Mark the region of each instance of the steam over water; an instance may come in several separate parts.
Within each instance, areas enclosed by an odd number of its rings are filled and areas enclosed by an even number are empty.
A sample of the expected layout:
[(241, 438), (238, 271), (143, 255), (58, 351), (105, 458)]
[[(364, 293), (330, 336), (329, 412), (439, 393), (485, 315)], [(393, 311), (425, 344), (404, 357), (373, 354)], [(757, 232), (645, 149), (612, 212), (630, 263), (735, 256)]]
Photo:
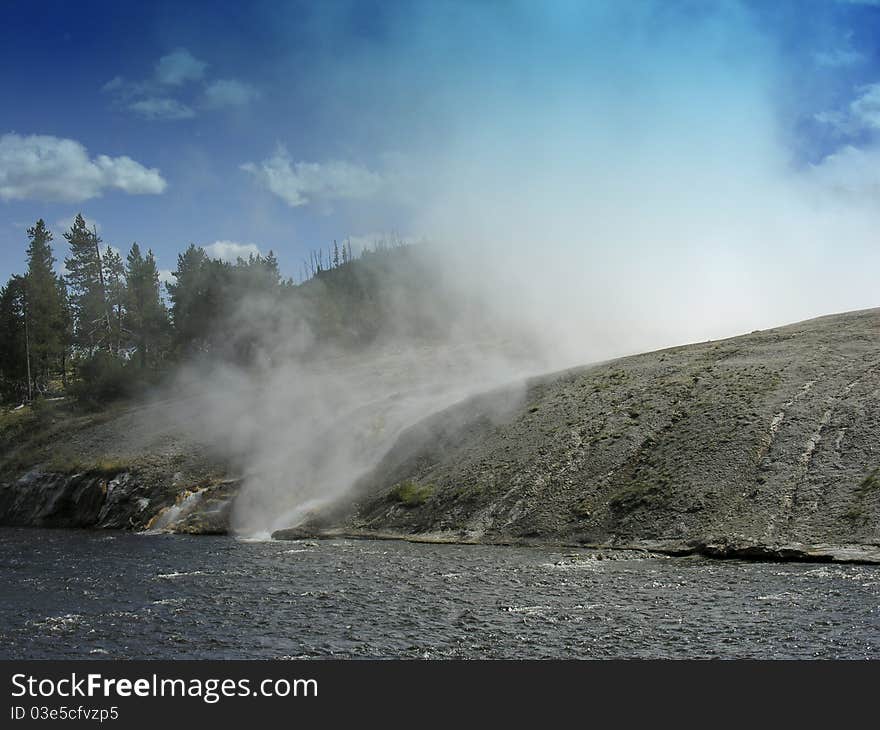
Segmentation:
[(880, 658), (880, 567), (756, 563), (660, 558), (595, 559), (595, 552), (475, 546), (442, 546), (384, 542), (243, 542), (224, 537), (137, 536), (133, 534), (3, 529), (0, 533), (0, 658), (198, 658), (381, 657), (444, 658), (635, 657)]
[(381, 459), (405, 428), (469, 396), (515, 382), (541, 370), (534, 360), (504, 342), (381, 347), (349, 357), (327, 356), (306, 364), (292, 355), (283, 365), (268, 367), (260, 373), (220, 367), (210, 375), (185, 371), (183, 392), (196, 392), (196, 396), (171, 398), (177, 404), (164, 411), (165, 426), (188, 427), (194, 437), (234, 458), (244, 475), (244, 486), (234, 506), (232, 525), (237, 534), (248, 537), (267, 537), (275, 530), (298, 525), (309, 512), (345, 497), (355, 482)]

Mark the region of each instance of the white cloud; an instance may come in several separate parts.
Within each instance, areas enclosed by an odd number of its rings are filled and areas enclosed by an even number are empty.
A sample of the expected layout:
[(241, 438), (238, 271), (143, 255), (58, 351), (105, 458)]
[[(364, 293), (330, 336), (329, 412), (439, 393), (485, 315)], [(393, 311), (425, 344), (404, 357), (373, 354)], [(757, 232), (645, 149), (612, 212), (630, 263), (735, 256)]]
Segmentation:
[(861, 87), (859, 96), (850, 103), (844, 111), (828, 111), (817, 114), (813, 117), (821, 123), (827, 124), (833, 127), (839, 132), (845, 134), (852, 134), (867, 130), (880, 130), (880, 82)]
[(350, 199), (367, 198), (379, 191), (383, 181), (380, 175), (362, 166), (343, 161), (330, 161), (322, 163), (302, 162), (291, 163), (289, 155), (283, 146), (279, 146), (274, 155), (258, 164), (248, 163), (242, 165), (241, 169), (253, 175), (259, 183), (293, 207), (303, 206), (315, 200), (329, 201), (335, 199)]
[(245, 244), (227, 240), (219, 240), (211, 244), (203, 246), (203, 248), (209, 257), (229, 262), (235, 262), (238, 257), (245, 258), (251, 255), (260, 255), (260, 251), (257, 245), (251, 243)]
[(863, 126), (874, 129), (880, 129), (880, 82), (863, 87), (861, 96), (860, 96), (850, 104), (850, 111), (854, 119)]
[(149, 97), (129, 104), (129, 109), (149, 119), (162, 119), (175, 120), (191, 118), (195, 116), (194, 110), (185, 104), (169, 97)]
[(243, 106), (259, 98), (261, 92), (252, 85), (233, 79), (222, 79), (211, 82), (206, 86), (204, 94), (204, 104), (209, 108), (218, 108), (232, 106)]
[[(102, 86), (101, 90), (112, 97), (117, 106), (151, 120), (173, 120), (190, 119), (197, 115), (197, 108), (213, 110), (247, 105), (259, 98), (261, 93), (254, 85), (235, 79), (205, 80), (205, 71), (209, 64), (195, 58), (187, 49), (179, 49), (160, 58), (151, 77), (138, 81), (129, 80), (120, 75), (116, 75)], [(192, 82), (205, 81), (200, 94), (193, 88)]]
[(821, 163), (812, 166), (811, 177), (822, 186), (839, 194), (869, 197), (880, 201), (880, 147), (876, 146), (862, 149), (851, 146), (846, 146), (823, 159)]
[(0, 135), (0, 200), (36, 199), (69, 202), (77, 202), (100, 196), (105, 189), (118, 189), (130, 194), (161, 194), (167, 186), (158, 169), (146, 167), (126, 156), (114, 157), (103, 155), (90, 159), (86, 148), (78, 141), (46, 135), (21, 136), (15, 133)]
[(844, 113), (832, 111), (826, 111), (824, 112), (816, 113), (813, 117), (817, 122), (835, 127), (839, 130), (845, 128), (847, 117)]
[(173, 274), (171, 270), (167, 269), (160, 269), (158, 272), (159, 281), (163, 284), (176, 283), (176, 279)]
[(120, 91), (126, 87), (126, 83), (123, 77), (118, 75), (103, 85), (100, 89), (104, 92), (113, 92)]
[(203, 76), (208, 64), (197, 59), (186, 49), (179, 49), (160, 58), (156, 66), (155, 76), (159, 83), (166, 85), (177, 86), (189, 81), (199, 81)]

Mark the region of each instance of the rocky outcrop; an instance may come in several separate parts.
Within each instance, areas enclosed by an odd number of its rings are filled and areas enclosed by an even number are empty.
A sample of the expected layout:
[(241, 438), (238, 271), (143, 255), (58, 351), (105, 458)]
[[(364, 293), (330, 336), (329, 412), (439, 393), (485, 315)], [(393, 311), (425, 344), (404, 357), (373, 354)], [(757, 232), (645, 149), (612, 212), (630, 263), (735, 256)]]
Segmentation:
[(137, 515), (149, 507), (150, 500), (145, 496), (138, 502), (131, 487), (131, 475), (127, 473), (108, 474), (81, 473), (72, 475), (31, 471), (12, 483), (0, 484), (0, 519), (4, 525), (54, 527), (129, 527)]
[(149, 531), (167, 531), (186, 534), (225, 534), (230, 531), (230, 522), (233, 503), (240, 486), (240, 480), (221, 480), (189, 490), (185, 490), (178, 494), (173, 504), (164, 507), (154, 515), (144, 528)]
[[(132, 471), (90, 472), (63, 474), (33, 470), (12, 482), (0, 483), (0, 525), (21, 526), (84, 528), (149, 529), (198, 534), (218, 534), (227, 532), (232, 501), (239, 485), (238, 481), (226, 480), (181, 490), (172, 477), (166, 482), (159, 482)], [(191, 503), (182, 508), (188, 498)]]

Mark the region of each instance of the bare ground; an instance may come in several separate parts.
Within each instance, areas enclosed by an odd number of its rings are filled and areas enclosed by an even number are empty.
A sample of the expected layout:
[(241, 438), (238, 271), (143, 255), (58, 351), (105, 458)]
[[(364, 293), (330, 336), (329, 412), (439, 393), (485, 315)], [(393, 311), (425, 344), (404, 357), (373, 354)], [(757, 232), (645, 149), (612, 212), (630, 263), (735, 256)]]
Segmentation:
[(757, 546), (859, 546), (871, 553), (880, 539), (880, 309), (830, 316), (725, 340), (678, 347), (548, 376), (529, 382), (523, 401), (506, 390), (472, 399), (428, 419), (406, 433), (378, 467), (359, 484), (357, 504), (344, 518), (333, 516), (345, 532), (426, 535), (476, 542), (537, 541), (570, 544), (626, 544), (685, 549), (689, 546), (743, 554)]

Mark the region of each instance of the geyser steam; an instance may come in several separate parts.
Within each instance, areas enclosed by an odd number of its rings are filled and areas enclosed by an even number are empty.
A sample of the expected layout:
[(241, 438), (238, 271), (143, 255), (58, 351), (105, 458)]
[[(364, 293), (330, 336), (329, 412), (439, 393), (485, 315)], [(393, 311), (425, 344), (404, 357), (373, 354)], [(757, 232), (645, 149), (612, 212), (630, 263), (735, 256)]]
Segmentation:
[[(449, 324), (441, 339), (394, 336), (412, 301), (395, 301), (387, 337), (356, 353), (281, 345), (302, 340), (302, 325), (261, 333), (271, 357), (255, 372), (224, 367), (190, 370), (182, 377), (201, 394), (187, 402), (201, 431), (243, 463), (247, 480), (236, 511), (236, 529), (251, 534), (296, 524), (312, 507), (344, 494), (410, 424), (468, 395), (536, 372), (687, 341), (725, 336), (819, 314), (875, 305), (880, 215), (861, 163), (845, 168), (852, 155), (806, 158), (783, 134), (791, 125), (784, 90), (793, 73), (778, 43), (749, 6), (731, 2), (715, 6), (616, 2), (403, 7), (392, 12), (382, 44), (361, 46), (344, 54), (315, 54), (313, 67), (323, 80), (321, 98), (343, 99), (358, 113), (332, 117), (340, 139), (364, 140), (368, 131), (381, 184), (371, 177), (370, 200), (339, 212), (354, 233), (400, 223), (380, 216), (403, 215), (412, 233), (430, 238), (434, 289), (430, 302)], [(859, 159), (878, 159), (876, 142), (869, 140)]]

